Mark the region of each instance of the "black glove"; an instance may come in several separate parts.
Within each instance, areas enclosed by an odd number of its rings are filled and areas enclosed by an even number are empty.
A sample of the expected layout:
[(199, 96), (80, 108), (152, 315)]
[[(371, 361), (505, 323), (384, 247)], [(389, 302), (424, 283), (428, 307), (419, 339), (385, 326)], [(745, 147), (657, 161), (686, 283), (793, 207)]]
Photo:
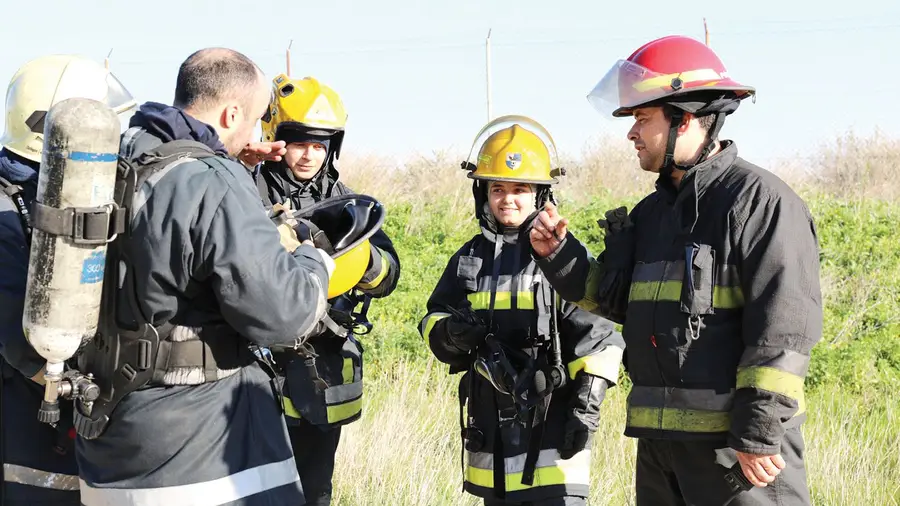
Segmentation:
[(449, 344), (454, 347), (462, 353), (469, 353), (485, 340), (484, 339), (487, 334), (487, 328), (472, 308), (470, 301), (466, 300), (457, 308), (447, 308), (452, 315), (446, 319), (446, 328)]
[(625, 206), (606, 211), (605, 215), (606, 219), (598, 220), (598, 225), (606, 232), (604, 240), (605, 245), (604, 262), (608, 269), (631, 269), (633, 265), (634, 239), (634, 226)]
[(437, 322), (429, 336), (429, 345), (438, 360), (451, 365), (455, 369), (467, 367), (468, 361), (467, 356), (479, 345), (483, 342), (487, 334), (487, 328), (471, 307), (470, 301), (465, 301), (459, 309), (446, 306), (442, 308), (452, 315)]
[(568, 459), (589, 446), (593, 435), (597, 430), (599, 422), (599, 410), (608, 386), (607, 381), (603, 378), (580, 372), (572, 384), (572, 389), (563, 442), (559, 450), (562, 459)]

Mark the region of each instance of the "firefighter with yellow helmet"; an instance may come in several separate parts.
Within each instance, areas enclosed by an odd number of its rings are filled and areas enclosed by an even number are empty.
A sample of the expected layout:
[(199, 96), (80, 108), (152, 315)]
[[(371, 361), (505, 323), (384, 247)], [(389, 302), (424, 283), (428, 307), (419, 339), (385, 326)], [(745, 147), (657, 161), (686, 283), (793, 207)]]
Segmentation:
[(23, 65), (10, 80), (6, 96), (6, 118), (0, 154), (0, 293), (0, 346), (2, 377), (0, 404), (2, 435), (0, 450), (3, 460), (3, 479), (0, 485), (0, 505), (80, 505), (79, 482), (73, 442), (71, 403), (61, 405), (64, 414), (56, 427), (41, 423), (36, 416), (44, 394), (42, 366), (46, 361), (29, 344), (23, 332), (23, 316), (29, 260), (30, 210), (37, 193), (43, 143), (44, 120), (51, 107), (64, 100), (77, 97), (101, 101), (118, 113), (123, 125), (128, 125), (126, 117), (135, 109), (136, 102), (113, 74), (97, 62), (75, 55), (48, 55), (31, 60)]
[(282, 73), (273, 80), (273, 99), (269, 110), (262, 120), (263, 140), (269, 142), (284, 141), (286, 151), (282, 159), (265, 161), (255, 175), (261, 198), (273, 214), (288, 217), (301, 239), (313, 240), (317, 246), (330, 252), (335, 261), (335, 270), (329, 281), (329, 310), (319, 335), (313, 336), (299, 351), (275, 351), (273, 359), (276, 370), (283, 378), (283, 402), (296, 462), (308, 505), (330, 505), (335, 455), (342, 426), (359, 419), (362, 408), (362, 348), (356, 336), (372, 330), (365, 316), (371, 299), (389, 296), (396, 287), (400, 271), (398, 256), (390, 239), (380, 228), (385, 214), (381, 204), (369, 196), (356, 194), (340, 181), (335, 163), (341, 154), (347, 115), (340, 97), (334, 90), (311, 77), (292, 79)]
[(452, 256), (427, 303), (427, 311), (419, 330), (437, 359), (449, 365), (449, 373), (465, 372), (460, 381), (460, 418), (465, 420), (462, 442), (466, 457), (463, 488), (490, 506), (512, 504), (585, 505), (589, 487), (590, 448), (606, 389), (617, 382), (624, 344), (613, 323), (560, 300), (539, 274), (528, 239), (533, 221), (546, 202), (555, 201), (551, 188), (565, 172), (556, 165), (556, 149), (548, 132), (534, 120), (521, 116), (503, 116), (487, 124), (476, 137), (469, 158), (477, 151), (477, 160), (462, 162), (472, 181), (476, 215), (481, 230)]

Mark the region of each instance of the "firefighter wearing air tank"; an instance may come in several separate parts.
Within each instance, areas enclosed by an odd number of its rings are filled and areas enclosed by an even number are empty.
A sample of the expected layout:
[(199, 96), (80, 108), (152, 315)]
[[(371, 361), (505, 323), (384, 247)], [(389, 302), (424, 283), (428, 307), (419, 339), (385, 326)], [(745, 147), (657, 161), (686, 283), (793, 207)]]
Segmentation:
[[(321, 333), (307, 341), (303, 356), (293, 352), (275, 352), (274, 360), (277, 371), (284, 381), (283, 394), (284, 408), (296, 462), (307, 501), (311, 505), (330, 505), (335, 455), (342, 427), (360, 418), (362, 407), (363, 349), (355, 335), (371, 330), (365, 315), (371, 299), (388, 296), (396, 287), (400, 271), (399, 259), (390, 239), (379, 227), (383, 219), (383, 208), (368, 197), (356, 195), (339, 180), (335, 161), (340, 157), (347, 115), (340, 98), (334, 90), (313, 78), (293, 79), (280, 74), (273, 81), (274, 99), (262, 121), (264, 141), (284, 141), (286, 150), (283, 160), (264, 162), (257, 176), (258, 189), (265, 204), (299, 220), (298, 228), (302, 237), (323, 237), (335, 248), (348, 241), (336, 237), (350, 233), (366, 240), (347, 243), (348, 249), (335, 255), (335, 271), (329, 283), (329, 313)], [(359, 230), (340, 229), (342, 223)], [(322, 228), (322, 236), (316, 233), (316, 223)]]
[(659, 174), (655, 190), (631, 210), (607, 213), (606, 249), (595, 259), (566, 228), (565, 221), (552, 206), (540, 214), (530, 238), (542, 271), (564, 299), (623, 323), (627, 350), (626, 368), (633, 383), (628, 402), (625, 436), (639, 438), (637, 447), (636, 496), (638, 506), (667, 504), (740, 505), (811, 504), (803, 460), (804, 446), (800, 426), (807, 413), (802, 389), (812, 349), (822, 333), (822, 302), (819, 284), (819, 255), (815, 225), (805, 204), (781, 179), (739, 157), (736, 142), (717, 138), (725, 118), (756, 90), (731, 78), (717, 55), (703, 43), (684, 36), (669, 36), (646, 43), (625, 60), (619, 60), (587, 97), (603, 115), (634, 118), (627, 138), (634, 143), (642, 170)]
[(463, 162), (472, 179), (476, 214), (482, 231), (453, 254), (427, 304), (427, 311), (419, 330), (437, 358), (450, 366), (450, 373), (465, 372), (460, 381), (460, 417), (464, 418), (465, 490), (484, 499), (486, 505), (520, 504), (561, 505), (583, 505), (588, 495), (591, 441), (598, 426), (601, 403), (608, 388), (617, 382), (624, 343), (611, 322), (561, 301), (543, 279), (533, 259), (527, 237), (537, 210), (553, 198), (551, 186), (557, 183), (564, 170), (555, 167), (556, 149), (548, 132), (533, 120), (519, 116), (504, 116), (491, 122), (477, 135), (470, 154), (477, 151), (477, 163)]
[[(111, 208), (101, 207), (111, 203), (120, 120), (135, 108), (135, 100), (102, 64), (74, 55), (47, 55), (27, 62), (11, 79), (6, 98), (6, 123), (0, 160), (0, 280), (0, 352), (2, 356), (2, 435), (3, 479), (0, 505), (80, 505), (78, 471), (73, 444), (71, 401), (52, 398), (58, 394), (64, 363), (96, 329), (108, 228)], [(63, 232), (74, 231), (72, 218), (85, 225), (77, 239)], [(98, 213), (72, 213), (71, 207), (97, 208)], [(50, 137), (44, 142), (45, 123), (49, 124)], [(72, 98), (91, 99), (89, 103), (67, 100)], [(107, 160), (96, 154), (107, 151)]]

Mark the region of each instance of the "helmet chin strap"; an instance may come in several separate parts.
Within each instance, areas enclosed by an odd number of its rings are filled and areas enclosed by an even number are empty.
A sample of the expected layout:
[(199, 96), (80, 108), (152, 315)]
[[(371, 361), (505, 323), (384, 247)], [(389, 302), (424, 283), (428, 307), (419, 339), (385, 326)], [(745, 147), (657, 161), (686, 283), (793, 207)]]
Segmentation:
[(678, 134), (678, 129), (684, 117), (684, 111), (676, 108), (671, 115), (665, 158), (661, 172), (665, 176), (670, 177), (675, 169), (686, 171), (690, 170), (695, 166), (705, 161), (717, 144), (716, 140), (723, 125), (727, 113), (722, 111), (717, 112), (715, 121), (709, 130), (706, 134), (704, 147), (699, 157), (693, 164), (681, 165), (675, 163), (674, 156), (675, 146)]

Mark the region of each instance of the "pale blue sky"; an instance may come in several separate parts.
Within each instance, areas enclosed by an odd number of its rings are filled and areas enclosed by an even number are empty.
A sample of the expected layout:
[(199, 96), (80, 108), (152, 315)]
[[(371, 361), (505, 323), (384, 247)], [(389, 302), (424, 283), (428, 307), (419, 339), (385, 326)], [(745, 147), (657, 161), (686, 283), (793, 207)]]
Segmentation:
[(757, 0), (749, 2), (503, 0), (426, 2), (409, 0), (353, 1), (221, 1), (155, 0), (150, 2), (45, 0), (31, 4), (27, 18), (15, 19), (23, 3), (0, 0), (6, 21), (0, 35), (0, 76), (11, 76), (19, 65), (43, 53), (76, 52), (102, 61), (112, 47), (111, 68), (139, 102), (150, 100), (171, 103), (178, 66), (195, 49), (217, 45), (232, 47), (250, 56), (272, 77), (285, 69), (284, 50), (292, 38), (292, 77), (315, 76), (341, 93), (350, 114), (345, 152), (397, 154), (467, 148), (486, 121), (484, 39), (492, 28), (493, 113), (530, 115), (549, 129), (562, 151), (577, 152), (590, 137), (605, 133), (622, 138), (629, 126), (628, 120), (605, 120), (589, 106), (585, 96), (612, 64), (648, 40), (677, 32), (703, 39), (702, 17), (707, 17), (713, 48), (718, 51), (733, 78), (758, 87), (757, 103), (746, 102), (728, 122), (722, 136), (736, 139), (742, 155), (760, 164), (796, 152), (804, 154), (850, 129), (865, 135), (877, 127), (889, 135), (900, 136), (896, 94), (900, 87), (900, 2), (869, 0), (842, 2)]

